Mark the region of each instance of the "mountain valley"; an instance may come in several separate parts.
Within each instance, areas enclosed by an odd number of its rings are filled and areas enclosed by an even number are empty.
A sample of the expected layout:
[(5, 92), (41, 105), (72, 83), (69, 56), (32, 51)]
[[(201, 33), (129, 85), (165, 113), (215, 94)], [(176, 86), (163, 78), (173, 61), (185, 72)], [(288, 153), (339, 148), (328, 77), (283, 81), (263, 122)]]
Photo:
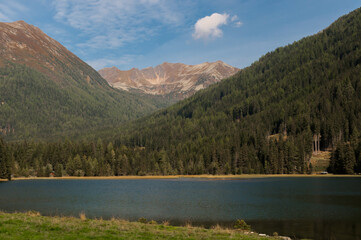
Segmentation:
[(92, 68), (68, 50), (58, 42), (48, 36), (38, 28), (23, 21), (8, 23), (0, 23), (0, 127), (1, 135), (8, 139), (60, 138), (66, 136), (81, 136), (81, 133), (117, 126), (121, 123), (147, 114), (163, 106), (162, 100), (154, 97), (140, 96), (113, 88)]

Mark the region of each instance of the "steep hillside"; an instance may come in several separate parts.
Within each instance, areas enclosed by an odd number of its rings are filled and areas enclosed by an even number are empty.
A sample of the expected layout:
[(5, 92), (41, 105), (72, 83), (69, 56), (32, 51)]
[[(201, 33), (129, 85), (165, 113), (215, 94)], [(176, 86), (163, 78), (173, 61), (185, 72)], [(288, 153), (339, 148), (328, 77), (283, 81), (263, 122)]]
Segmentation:
[(249, 67), (230, 78), (197, 93), (193, 96), (167, 109), (137, 121), (132, 125), (122, 129), (121, 136), (118, 142), (130, 146), (138, 146), (145, 147), (147, 157), (155, 163), (170, 162), (162, 166), (190, 173), (246, 173), (284, 173), (305, 172), (309, 170), (309, 160), (312, 153), (313, 136), (321, 135), (320, 142), (321, 150), (334, 148), (341, 142), (351, 142), (356, 146), (350, 161), (349, 173), (355, 171), (361, 172), (359, 135), (361, 129), (361, 10), (357, 9), (351, 13), (342, 17), (325, 30), (267, 54)]
[[(214, 174), (271, 173), (282, 174), (311, 172), (312, 168), (311, 156), (317, 154), (313, 146), (320, 145), (320, 150), (333, 150), (329, 170), (335, 173), (361, 173), (361, 9), (357, 9), (349, 14), (340, 18), (329, 27), (319, 33), (267, 54), (250, 66), (230, 78), (215, 84), (164, 110), (122, 126), (120, 131), (113, 130), (104, 134), (107, 138), (116, 137), (111, 141), (106, 140), (74, 142), (69, 141), (40, 143), (25, 142), (5, 144), (0, 143), (0, 165), (9, 170), (1, 173), (2, 177), (7, 177), (11, 173), (15, 176), (48, 176), (53, 170), (57, 177), (65, 174), (79, 176), (179, 174)], [(320, 144), (313, 144), (313, 139), (320, 139)]]
[(196, 92), (224, 79), (234, 74), (240, 70), (221, 61), (216, 61), (218, 62), (208, 63), (208, 62), (196, 65), (187, 65), (180, 63), (164, 63), (155, 67), (151, 67), (139, 70), (136, 67), (128, 71), (121, 71), (115, 67), (102, 69), (98, 71), (113, 87), (130, 91), (136, 91), (154, 95), (169, 96), (170, 98), (178, 100), (183, 99), (192, 95)]
[(142, 116), (158, 108), (153, 100), (145, 101), (129, 93), (111, 88), (103, 78), (92, 68), (56, 41), (48, 36), (39, 29), (22, 21), (10, 23), (0, 23), (0, 135), (10, 139), (35, 138), (55, 138), (61, 136), (81, 134), (86, 131), (115, 126), (122, 122)]

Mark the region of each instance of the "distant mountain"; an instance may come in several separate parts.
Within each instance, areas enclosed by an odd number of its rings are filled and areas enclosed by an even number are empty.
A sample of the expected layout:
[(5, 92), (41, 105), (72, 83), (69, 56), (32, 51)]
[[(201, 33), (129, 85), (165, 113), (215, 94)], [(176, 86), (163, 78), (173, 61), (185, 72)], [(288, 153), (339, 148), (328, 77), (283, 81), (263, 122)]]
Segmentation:
[(45, 34), (38, 28), (21, 21), (10, 23), (0, 23), (0, 134), (9, 138), (42, 138), (63, 136), (76, 133), (80, 134), (85, 131), (117, 125), (122, 122), (142, 116), (156, 109), (157, 105), (150, 101), (142, 100), (130, 93), (112, 88), (97, 72), (59, 43)]
[(196, 65), (188, 65), (180, 63), (164, 63), (155, 67), (150, 67), (140, 70), (136, 68), (126, 71), (122, 71), (115, 67), (102, 69), (98, 71), (113, 87), (129, 91), (137, 91), (148, 94), (157, 95), (170, 95), (177, 99), (182, 99), (191, 96), (197, 91), (206, 88), (212, 84), (217, 82), (234, 74), (240, 70), (221, 61), (216, 62), (208, 63), (208, 62)]
[[(60, 176), (66, 171), (69, 175), (103, 176), (114, 175), (159, 175), (182, 174), (241, 174), (250, 173), (281, 174), (304, 173), (320, 170), (311, 166), (311, 156), (319, 158), (323, 164), (326, 159), (318, 152), (332, 150), (329, 172), (349, 174), (361, 173), (361, 7), (351, 13), (340, 18), (323, 31), (266, 54), (253, 64), (234, 75), (201, 91), (165, 109), (136, 120), (121, 125), (119, 131), (113, 129), (104, 131), (108, 139), (77, 142), (65, 141), (61, 142), (37, 143), (27, 142), (5, 145), (0, 141), (0, 160), (14, 156), (15, 160), (13, 166), (3, 161), (2, 169), (11, 169), (1, 173), (0, 177), (7, 177), (11, 172), (17, 176), (48, 176), (54, 166), (55, 175)], [(0, 108), (7, 107), (6, 102)], [(28, 117), (38, 117), (34, 114)]]
[(136, 121), (127, 127), (122, 128), (117, 143), (139, 147), (145, 150), (139, 159), (139, 172), (161, 172), (166, 175), (170, 172), (192, 174), (209, 173), (214, 174), (237, 173), (304, 173), (313, 171), (309, 160), (312, 154), (317, 155), (318, 151), (337, 150), (332, 154), (330, 171), (337, 173), (361, 173), (361, 7), (351, 13), (340, 18), (324, 30), (266, 54), (250, 66), (231, 77), (211, 86), (168, 108)]

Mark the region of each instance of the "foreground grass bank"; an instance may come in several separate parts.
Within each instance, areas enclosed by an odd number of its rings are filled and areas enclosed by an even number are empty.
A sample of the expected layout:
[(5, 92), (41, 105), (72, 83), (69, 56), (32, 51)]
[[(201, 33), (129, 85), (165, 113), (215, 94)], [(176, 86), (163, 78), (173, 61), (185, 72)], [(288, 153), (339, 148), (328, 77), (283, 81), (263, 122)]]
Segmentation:
[(168, 226), (167, 224), (155, 224), (135, 222), (130, 222), (123, 220), (114, 219), (110, 220), (92, 219), (86, 219), (85, 215), (80, 218), (66, 217), (50, 217), (42, 216), (36, 212), (20, 213), (6, 213), (0, 212), (0, 239), (4, 240), (11, 239), (231, 239), (254, 240), (281, 239), (274, 237), (263, 237), (253, 233), (247, 233), (237, 230), (224, 229), (217, 227), (210, 229), (189, 226), (181, 227)]

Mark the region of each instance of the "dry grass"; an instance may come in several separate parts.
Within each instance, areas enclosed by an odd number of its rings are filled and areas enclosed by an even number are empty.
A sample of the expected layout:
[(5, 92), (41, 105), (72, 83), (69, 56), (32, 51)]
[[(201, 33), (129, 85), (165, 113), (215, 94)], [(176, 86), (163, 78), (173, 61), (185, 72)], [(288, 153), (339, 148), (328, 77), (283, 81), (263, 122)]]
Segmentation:
[(287, 138), (287, 135), (281, 135), (280, 133), (276, 134), (270, 135), (266, 138), (273, 140), (279, 141), (281, 137), (282, 136), (283, 136), (283, 141), (287, 140), (288, 136)]
[(211, 229), (218, 230), (216, 231), (223, 230), (223, 228), (218, 224), (216, 224), (216, 225), (211, 227)]
[(154, 220), (152, 220), (147, 223), (149, 224), (156, 224), (158, 223)]
[(84, 212), (81, 212), (79, 215), (79, 217), (82, 221), (86, 221), (87, 220), (86, 216)]
[(329, 165), (331, 156), (331, 152), (326, 151), (322, 151), (317, 154), (313, 154), (311, 157), (310, 162), (312, 164), (313, 168), (313, 172), (319, 173), (318, 172), (326, 171)]
[(26, 215), (34, 217), (35, 216), (41, 216), (40, 212), (36, 211), (30, 211), (26, 212)]
[(192, 228), (193, 227), (191, 223), (192, 222), (187, 222), (185, 225), (186, 228)]

